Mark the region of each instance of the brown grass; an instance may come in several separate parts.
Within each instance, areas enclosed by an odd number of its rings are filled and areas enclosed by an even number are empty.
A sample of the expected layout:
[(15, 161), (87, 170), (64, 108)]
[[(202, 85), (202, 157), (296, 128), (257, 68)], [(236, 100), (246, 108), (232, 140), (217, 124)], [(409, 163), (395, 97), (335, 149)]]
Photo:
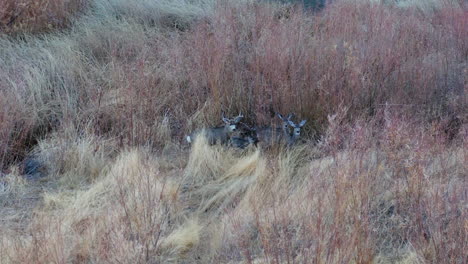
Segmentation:
[[(27, 17), (19, 16), (7, 34), (0, 36), (0, 123), (0, 263), (428, 263), (463, 263), (467, 258), (467, 165), (468, 133), (466, 105), (468, 40), (467, 5), (459, 1), (436, 1), (432, 5), (337, 1), (315, 14), (293, 6), (254, 1), (146, 1), (94, 0), (84, 9), (69, 1), (35, 7)], [(221, 146), (209, 146), (202, 137), (189, 148), (182, 141), (187, 133), (199, 127), (219, 125), (222, 111), (231, 116), (243, 112), (247, 123), (265, 125), (278, 122), (273, 112), (294, 112), (298, 118), (307, 119), (303, 144), (291, 148), (235, 150)], [(3, 24), (23, 2), (0, 2), (8, 4), (8, 13), (0, 15)], [(31, 159), (40, 164), (39, 175), (24, 175)]]
[(0, 31), (8, 34), (19, 33), (35, 33), (64, 28), (69, 25), (71, 21), (70, 19), (78, 12), (82, 10), (88, 1), (84, 0), (74, 0), (70, 1), (58, 0), (2, 0), (0, 3)]

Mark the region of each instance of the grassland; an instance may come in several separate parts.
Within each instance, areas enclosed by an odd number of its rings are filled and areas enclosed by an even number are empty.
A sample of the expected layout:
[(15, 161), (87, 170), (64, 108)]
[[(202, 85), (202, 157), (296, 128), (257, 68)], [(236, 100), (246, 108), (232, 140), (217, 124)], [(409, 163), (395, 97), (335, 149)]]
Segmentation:
[[(466, 263), (468, 248), (468, 101), (468, 5), (463, 1), (450, 0), (412, 1), (334, 1), (321, 10), (305, 10), (297, 6), (268, 1), (164, 0), (68, 0), (17, 1), (1, 0), (0, 11), (0, 263)], [(202, 139), (189, 146), (182, 141), (191, 130), (219, 124), (222, 111), (233, 116), (242, 111), (248, 124), (277, 125), (273, 112), (295, 113), (298, 118), (308, 119), (302, 143), (292, 148), (251, 148), (241, 150), (209, 145)]]

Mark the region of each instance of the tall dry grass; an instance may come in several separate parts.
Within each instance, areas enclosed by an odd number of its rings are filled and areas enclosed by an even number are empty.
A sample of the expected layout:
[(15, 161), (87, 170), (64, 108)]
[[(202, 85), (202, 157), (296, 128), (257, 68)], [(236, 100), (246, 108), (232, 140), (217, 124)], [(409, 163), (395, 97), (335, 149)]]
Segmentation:
[[(169, 139), (181, 140), (186, 132), (202, 125), (217, 125), (222, 111), (233, 114), (241, 111), (248, 114), (247, 121), (259, 124), (273, 123), (272, 112), (292, 112), (311, 121), (306, 130), (317, 138), (326, 130), (328, 115), (337, 112), (340, 105), (349, 107), (347, 118), (350, 122), (357, 117), (373, 116), (387, 104), (404, 108), (418, 118), (449, 123), (467, 119), (463, 110), (466, 103), (466, 31), (465, 6), (441, 5), (433, 13), (427, 14), (414, 9), (381, 4), (338, 2), (319, 13), (311, 15), (300, 9), (249, 1), (229, 4), (206, 1), (161, 2), (138, 1), (131, 4), (118, 1), (97, 1), (92, 3), (88, 13), (75, 22), (69, 33), (50, 34), (41, 38), (27, 37), (24, 41), (2, 38), (2, 92), (7, 101), (1, 113), (13, 113), (8, 118), (20, 121), (15, 125), (5, 125), (4, 142), (0, 151), (8, 164), (22, 157), (38, 137), (62, 123), (80, 124), (92, 119), (97, 134), (116, 137), (125, 145), (151, 144), (160, 147)], [(169, 18), (176, 22), (166, 23)]]
[[(463, 263), (467, 256), (466, 217), (467, 133), (466, 88), (467, 26), (465, 2), (439, 1), (430, 7), (361, 1), (337, 1), (314, 13), (294, 6), (255, 1), (150, 1), (92, 0), (80, 16), (67, 22), (68, 29), (40, 35), (34, 27), (20, 29), (34, 34), (0, 35), (0, 206), (0, 263), (7, 263), (233, 263)], [(241, 151), (208, 145), (201, 139), (188, 150), (181, 142), (185, 134), (195, 128), (219, 123), (222, 110), (226, 115), (244, 113), (246, 122), (261, 125), (275, 123), (274, 112), (295, 112), (298, 117), (308, 119), (304, 144), (291, 149), (266, 150), (251, 148)], [(24, 177), (24, 162), (32, 159), (40, 163), (41, 178)]]
[[(202, 140), (195, 143), (190, 153), (179, 152), (179, 160), (162, 155), (153, 154), (142, 148), (122, 152), (118, 156), (108, 157), (107, 169), (100, 170), (92, 182), (71, 190), (63, 180), (49, 180), (59, 185), (43, 194), (43, 202), (23, 231), (2, 233), (2, 260), (8, 263), (30, 260), (34, 262), (131, 262), (140, 263), (167, 262), (226, 263), (232, 261), (267, 263), (297, 262), (304, 263), (340, 263), (345, 262), (368, 263), (462, 263), (466, 257), (466, 232), (463, 232), (466, 218), (466, 138), (450, 147), (417, 126), (408, 126), (406, 121), (391, 113), (387, 113), (385, 130), (352, 126), (349, 135), (342, 140), (347, 149), (341, 150), (331, 143), (318, 146), (309, 145), (285, 151), (278, 156), (272, 156), (254, 149), (241, 153), (231, 149), (210, 147)], [(374, 133), (380, 134), (374, 140), (380, 144), (372, 146), (354, 143), (362, 137)], [(87, 173), (81, 174), (74, 168), (70, 168), (77, 178), (87, 179)], [(320, 158), (312, 156), (313, 152), (325, 153), (330, 150), (332, 154)], [(84, 171), (89, 170), (88, 163), (74, 163)], [(84, 149), (82, 154), (92, 155), (93, 151)], [(8, 179), (21, 176), (10, 175)]]

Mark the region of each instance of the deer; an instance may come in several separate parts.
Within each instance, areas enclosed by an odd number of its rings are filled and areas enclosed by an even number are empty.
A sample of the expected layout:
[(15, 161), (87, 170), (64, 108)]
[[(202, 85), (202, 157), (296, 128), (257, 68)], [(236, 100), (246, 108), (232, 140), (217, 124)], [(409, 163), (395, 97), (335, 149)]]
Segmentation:
[(250, 145), (258, 146), (257, 145), (258, 141), (259, 142), (255, 128), (253, 128), (244, 123), (240, 123), (241, 125), (240, 129), (242, 130), (242, 131), (239, 136), (235, 136), (231, 137), (229, 144), (232, 147), (243, 149), (244, 149)]
[(293, 114), (289, 114), (285, 119), (281, 114), (277, 113), (277, 116), (283, 121), (281, 127), (272, 128), (271, 126), (263, 127), (256, 128), (257, 137), (260, 142), (264, 142), (269, 145), (276, 143), (288, 143), (291, 139), (291, 133), (289, 128), (289, 124), (291, 117), (292, 119)]
[(305, 124), (307, 122), (306, 120), (302, 120), (299, 124), (297, 124), (292, 121), (288, 119), (288, 124), (293, 128), (293, 132), (288, 139), (288, 142), (287, 142), (289, 146), (293, 145), (297, 142), (300, 137), (301, 133), (301, 129)]
[(186, 137), (186, 142), (190, 143), (194, 142), (197, 136), (201, 133), (203, 133), (207, 139), (209, 144), (212, 145), (219, 143), (223, 145), (228, 144), (231, 138), (232, 133), (234, 133), (237, 129), (238, 124), (244, 116), (240, 114), (236, 117), (232, 119), (226, 118), (222, 113), (222, 119), (224, 126), (210, 128), (197, 130), (192, 133)]

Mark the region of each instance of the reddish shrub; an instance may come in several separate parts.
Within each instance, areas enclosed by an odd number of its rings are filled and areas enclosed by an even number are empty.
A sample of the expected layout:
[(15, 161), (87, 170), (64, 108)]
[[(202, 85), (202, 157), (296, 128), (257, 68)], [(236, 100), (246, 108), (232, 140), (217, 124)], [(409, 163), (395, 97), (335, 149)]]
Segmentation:
[(316, 129), (324, 125), (328, 115), (336, 112), (339, 105), (349, 106), (348, 117), (373, 115), (387, 103), (405, 105), (408, 113), (434, 117), (443, 112), (452, 110), (447, 101), (464, 93), (463, 65), (468, 42), (467, 34), (461, 34), (464, 10), (450, 10), (453, 20), (445, 16), (446, 9), (436, 10), (434, 15), (426, 15), (414, 10), (374, 4), (340, 2), (329, 6), (321, 13), (311, 16), (300, 9), (289, 9), (286, 13), (276, 8), (259, 4), (219, 6), (211, 20), (202, 22), (191, 31), (183, 42), (178, 44), (177, 69), (181, 72), (180, 76), (187, 76), (188, 88), (184, 93), (197, 103), (197, 109), (209, 99), (218, 114), (222, 108), (235, 112), (239, 110), (251, 113), (254, 120), (260, 123), (270, 122), (271, 111), (292, 112), (314, 121)]
[(73, 0), (71, 1), (57, 0), (0, 0), (0, 32), (2, 31), (6, 33), (29, 32), (41, 32), (64, 27), (68, 25), (72, 16), (77, 12), (82, 9), (86, 1), (87, 0)]

